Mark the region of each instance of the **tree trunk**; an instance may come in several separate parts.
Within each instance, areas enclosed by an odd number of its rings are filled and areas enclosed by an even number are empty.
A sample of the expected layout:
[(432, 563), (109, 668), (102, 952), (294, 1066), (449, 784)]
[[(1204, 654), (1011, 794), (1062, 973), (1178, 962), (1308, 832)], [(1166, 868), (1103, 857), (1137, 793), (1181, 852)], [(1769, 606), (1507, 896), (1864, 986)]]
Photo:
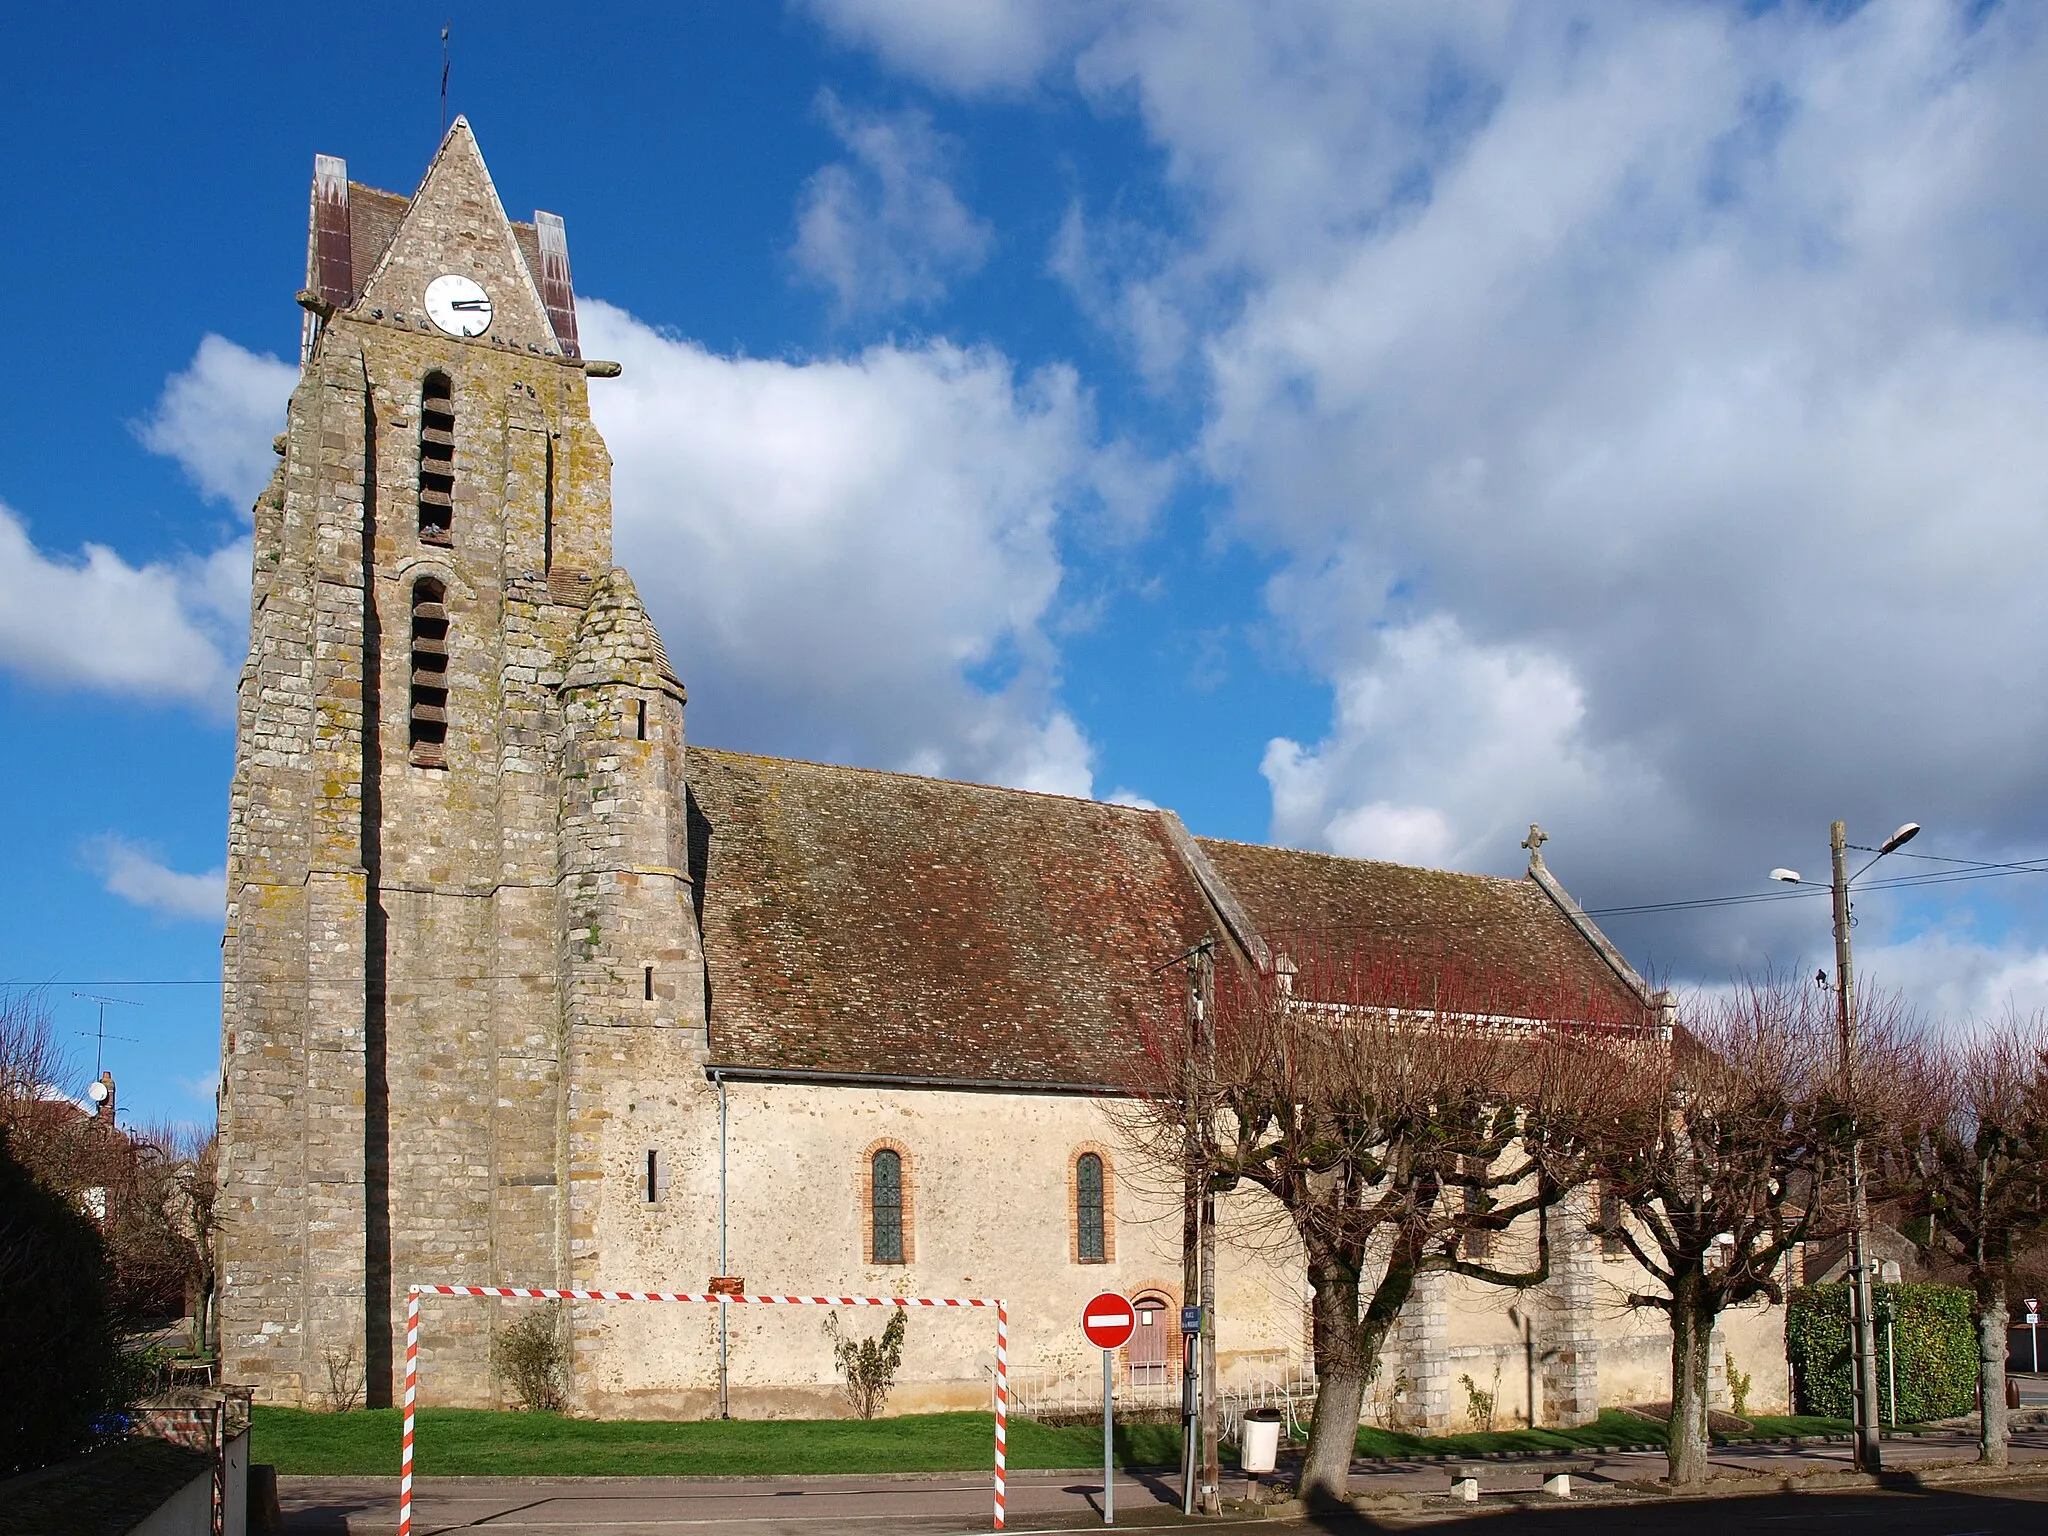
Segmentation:
[(1708, 1389), (1715, 1310), (1703, 1294), (1698, 1276), (1682, 1278), (1674, 1288), (1671, 1313), (1673, 1398), (1668, 1426), (1669, 1483), (1674, 1489), (1699, 1483), (1708, 1477), (1709, 1436), (1708, 1423)]
[(2008, 1307), (2002, 1274), (1979, 1275), (1974, 1288), (1976, 1293), (1981, 1405), (1979, 1446), (1981, 1463), (2000, 1467), (2007, 1466), (2009, 1429), (2006, 1402), (2006, 1366), (2008, 1335)]
[(1309, 1505), (1342, 1502), (1349, 1498), (1349, 1468), (1354, 1455), (1369, 1365), (1360, 1347), (1357, 1275), (1337, 1268), (1312, 1266), (1312, 1332), (1318, 1380), (1316, 1401), (1297, 1495)]

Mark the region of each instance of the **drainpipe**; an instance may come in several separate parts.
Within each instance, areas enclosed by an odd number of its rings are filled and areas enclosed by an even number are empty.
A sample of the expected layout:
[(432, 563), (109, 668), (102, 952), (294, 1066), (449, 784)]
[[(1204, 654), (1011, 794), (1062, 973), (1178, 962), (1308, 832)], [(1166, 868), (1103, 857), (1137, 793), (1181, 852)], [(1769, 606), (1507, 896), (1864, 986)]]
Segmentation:
[[(721, 1277), (728, 1272), (727, 1229), (727, 1109), (726, 1086), (722, 1074), (713, 1073), (714, 1081), (717, 1085), (719, 1109), (719, 1222), (720, 1244), (719, 1271)], [(728, 1335), (729, 1303), (718, 1306), (719, 1334), (719, 1364), (718, 1387), (719, 1415), (722, 1420), (730, 1418), (728, 1395)]]

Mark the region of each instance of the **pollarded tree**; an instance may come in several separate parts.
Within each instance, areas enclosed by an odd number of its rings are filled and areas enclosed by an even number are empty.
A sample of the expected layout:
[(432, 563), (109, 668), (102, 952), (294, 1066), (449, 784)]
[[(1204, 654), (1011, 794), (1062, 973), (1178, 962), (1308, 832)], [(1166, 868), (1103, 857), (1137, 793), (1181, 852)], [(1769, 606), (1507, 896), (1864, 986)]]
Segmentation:
[(1629, 1297), (1629, 1305), (1664, 1312), (1671, 1327), (1673, 1398), (1668, 1437), (1669, 1478), (1674, 1487), (1700, 1482), (1708, 1470), (1707, 1393), (1714, 1327), (1725, 1309), (1759, 1298), (1783, 1302), (1788, 1258), (1795, 1245), (1840, 1233), (1846, 1212), (1840, 1194), (1857, 1117), (1867, 1136), (1880, 1136), (1896, 1109), (1907, 1055), (1895, 1006), (1875, 995), (1863, 1000), (1856, 1115), (1844, 1093), (1837, 1019), (1827, 994), (1778, 978), (1763, 978), (1701, 1001), (1676, 1030), (1670, 1051), (1637, 1057), (1638, 1079), (1604, 1127), (1595, 1161), (1602, 1200), (1597, 1232), (1623, 1246), (1658, 1287)]
[(1980, 1461), (2001, 1467), (2009, 1461), (2005, 1371), (2011, 1289), (2016, 1267), (2032, 1244), (2048, 1232), (2048, 1030), (2039, 1016), (2025, 1020), (2015, 1018), (1927, 1046), (1910, 1100), (1916, 1109), (1887, 1150), (1891, 1183), (1910, 1212), (1931, 1219), (1932, 1247), (1966, 1272), (1976, 1301), (1981, 1399)]
[[(1646, 1012), (1526, 976), (1469, 974), (1450, 966), (1371, 954), (1313, 935), (1284, 943), (1292, 963), (1257, 973), (1226, 966), (1218, 972), (1208, 1030), (1162, 1025), (1150, 1038), (1131, 1131), (1159, 1172), (1177, 1171), (1191, 1158), (1212, 1181), (1243, 1180), (1272, 1194), (1302, 1248), (1312, 1292), (1311, 1334), (1319, 1385), (1299, 1491), (1307, 1499), (1343, 1499), (1366, 1390), (1399, 1313), (1423, 1275), (1446, 1272), (1510, 1288), (1536, 1285), (1549, 1274), (1548, 1210), (1583, 1179), (1589, 1118), (1611, 1111), (1613, 1094), (1634, 1080), (1633, 1053), (1659, 1034)], [(1498, 1264), (1478, 1258), (1474, 1235), (1506, 1233), (1525, 1217), (1535, 1230)]]

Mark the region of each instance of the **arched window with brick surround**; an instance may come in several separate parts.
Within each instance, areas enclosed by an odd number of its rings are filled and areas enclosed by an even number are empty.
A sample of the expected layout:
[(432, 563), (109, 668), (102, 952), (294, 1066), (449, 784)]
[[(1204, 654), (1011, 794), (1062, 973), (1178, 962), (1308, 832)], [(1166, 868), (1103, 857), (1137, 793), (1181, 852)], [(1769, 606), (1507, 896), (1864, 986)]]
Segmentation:
[(870, 1265), (897, 1265), (910, 1263), (912, 1254), (911, 1196), (910, 1163), (903, 1148), (893, 1143), (879, 1142), (867, 1149), (865, 1175), (865, 1208), (864, 1257)]
[(1106, 1148), (1089, 1142), (1075, 1149), (1069, 1159), (1068, 1210), (1071, 1261), (1080, 1264), (1108, 1263), (1114, 1260), (1114, 1169)]
[(424, 767), (445, 768), (448, 713), (449, 624), (445, 586), (435, 578), (422, 577), (413, 584), (410, 620), (409, 744), (411, 763)]
[(420, 403), (418, 494), (418, 536), (423, 543), (446, 547), (452, 544), (452, 517), (455, 441), (455, 422), (451, 380), (446, 374), (436, 371), (428, 374), (423, 382)]

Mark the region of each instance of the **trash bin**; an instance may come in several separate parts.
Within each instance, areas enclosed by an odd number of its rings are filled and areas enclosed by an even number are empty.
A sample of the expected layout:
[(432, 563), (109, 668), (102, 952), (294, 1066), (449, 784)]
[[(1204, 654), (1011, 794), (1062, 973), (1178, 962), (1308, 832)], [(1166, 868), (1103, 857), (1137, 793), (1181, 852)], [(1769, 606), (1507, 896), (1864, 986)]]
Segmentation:
[(1240, 1468), (1248, 1475), (1268, 1474), (1275, 1471), (1282, 1415), (1279, 1410), (1270, 1408), (1248, 1410), (1242, 1417), (1240, 1435)]

